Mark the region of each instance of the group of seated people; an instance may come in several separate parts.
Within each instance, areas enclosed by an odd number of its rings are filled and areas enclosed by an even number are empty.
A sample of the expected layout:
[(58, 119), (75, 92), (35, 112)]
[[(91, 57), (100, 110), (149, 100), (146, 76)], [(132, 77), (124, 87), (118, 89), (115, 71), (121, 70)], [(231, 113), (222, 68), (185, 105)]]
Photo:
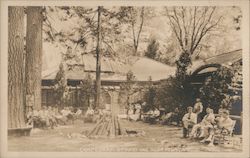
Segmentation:
[(152, 124), (157, 123), (155, 122), (159, 121), (161, 114), (160, 110), (158, 108), (154, 107), (154, 108), (149, 110), (148, 112), (144, 113), (143, 112), (142, 119), (144, 122), (148, 122)]
[(78, 107), (74, 113), (74, 109), (71, 107), (64, 107), (60, 112), (57, 106), (52, 106), (54, 107), (48, 106), (43, 106), (40, 110), (32, 109), (30, 108), (28, 111), (26, 116), (27, 124), (28, 125), (35, 127), (42, 128), (48, 128), (50, 127), (52, 129), (60, 124), (61, 124), (65, 125), (68, 121), (72, 120), (72, 121), (77, 118), (82, 114), (82, 110), (79, 108)]
[(173, 112), (164, 113), (161, 117), (160, 122), (160, 123), (166, 125), (164, 124), (171, 125), (175, 125), (180, 126), (182, 122), (181, 121), (181, 115), (180, 111), (178, 107), (177, 106)]
[(213, 109), (209, 108), (210, 107), (206, 108), (206, 114), (200, 122), (199, 122), (197, 118), (197, 114), (195, 113), (194, 112), (192, 107), (187, 107), (188, 112), (183, 116), (182, 120), (183, 122), (183, 137), (185, 138), (190, 137), (191, 139), (198, 138), (203, 139), (199, 142), (203, 143), (207, 142), (210, 146), (214, 144), (214, 137), (216, 133), (220, 133), (229, 134), (233, 129), (232, 128), (233, 121), (229, 116), (229, 111), (225, 109), (219, 109), (217, 118), (214, 114)]

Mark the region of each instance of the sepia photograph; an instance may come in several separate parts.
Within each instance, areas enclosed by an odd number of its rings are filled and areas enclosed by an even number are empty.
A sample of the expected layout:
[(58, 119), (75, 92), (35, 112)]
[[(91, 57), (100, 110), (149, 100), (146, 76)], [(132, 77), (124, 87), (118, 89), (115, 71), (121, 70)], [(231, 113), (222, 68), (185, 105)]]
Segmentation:
[[(249, 147), (244, 151), (244, 144), (249, 146), (249, 64), (249, 50), (243, 35), (249, 34), (249, 23), (245, 24), (249, 15), (244, 16), (243, 4), (221, 5), (202, 5), (194, 2), (187, 5), (180, 3), (176, 5), (168, 5), (167, 1), (161, 5), (150, 5), (145, 3), (111, 4), (105, 5), (100, 2), (92, 3), (66, 3), (22, 3), (6, 3), (4, 8), (1, 12), (1, 29), (6, 26), (6, 36), (1, 35), (1, 41), (6, 43), (1, 45), (1, 87), (4, 85), (1, 91), (1, 114), (5, 113), (5, 122), (1, 116), (1, 128), (6, 126), (6, 152), (21, 153), (32, 152), (47, 153), (52, 152), (62, 154), (67, 152), (78, 153), (83, 156), (88, 153), (119, 153), (131, 153), (136, 152), (138, 157), (142, 153), (158, 153), (163, 154), (180, 153), (183, 158), (194, 152), (204, 156), (218, 153), (234, 154), (235, 157), (244, 153), (249, 154)], [(6, 16), (3, 23), (3, 11)], [(6, 45), (6, 50), (2, 49), (2, 45)]]

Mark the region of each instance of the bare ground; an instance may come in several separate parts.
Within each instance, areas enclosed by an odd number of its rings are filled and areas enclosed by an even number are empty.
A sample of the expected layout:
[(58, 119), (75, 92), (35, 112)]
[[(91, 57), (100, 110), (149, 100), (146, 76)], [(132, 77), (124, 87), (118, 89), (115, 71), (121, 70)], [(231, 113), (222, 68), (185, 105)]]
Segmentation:
[[(205, 144), (202, 144), (198, 141), (186, 139), (181, 138), (182, 134), (182, 130), (180, 127), (157, 125), (150, 125), (146, 123), (140, 122), (130, 122), (123, 120), (122, 123), (124, 128), (132, 130), (143, 131), (146, 133), (142, 136), (133, 136), (118, 138), (88, 138), (79, 133), (86, 132), (92, 129), (96, 125), (89, 123), (82, 123), (81, 121), (77, 121), (72, 125), (59, 126), (52, 130), (52, 129), (47, 130), (33, 129), (30, 137), (8, 137), (8, 147), (9, 151), (22, 151), (65, 152), (77, 152), (110, 151), (128, 151), (139, 152), (148, 151), (183, 152), (188, 152), (190, 151), (195, 152), (210, 151), (217, 152), (215, 151), (224, 152), (239, 152), (241, 151), (240, 147), (226, 147), (217, 145), (213, 147), (209, 147)], [(234, 139), (238, 139), (236, 135)]]

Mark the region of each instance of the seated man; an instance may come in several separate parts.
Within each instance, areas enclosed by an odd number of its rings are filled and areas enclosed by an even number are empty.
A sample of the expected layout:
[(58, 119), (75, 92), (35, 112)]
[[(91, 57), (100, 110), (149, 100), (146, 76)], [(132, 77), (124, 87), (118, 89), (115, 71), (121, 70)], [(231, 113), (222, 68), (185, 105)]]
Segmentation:
[(201, 130), (201, 135), (200, 133), (199, 138), (204, 137), (206, 130), (208, 130), (210, 126), (211, 129), (213, 126), (214, 121), (215, 117), (213, 113), (213, 110), (209, 108), (207, 108), (206, 111), (207, 115), (205, 115), (201, 122), (193, 126), (192, 130), (190, 134), (191, 138), (192, 138), (196, 137), (197, 133), (198, 128), (199, 129)]
[(82, 110), (79, 108), (77, 108), (77, 110), (74, 115), (76, 117), (74, 118), (79, 118), (82, 114)]
[(180, 111), (178, 107), (176, 107), (170, 119), (172, 123), (173, 122), (176, 122), (176, 125), (180, 125), (181, 121), (181, 116), (179, 115), (181, 115)]
[(229, 117), (229, 111), (225, 109), (222, 112), (221, 116), (220, 118), (216, 118), (215, 121), (216, 121), (216, 125), (209, 131), (209, 134), (208, 138), (205, 139), (201, 142), (210, 142), (209, 146), (210, 145), (213, 145), (214, 138), (214, 134), (217, 133), (229, 133), (232, 127), (233, 120)]
[(193, 108), (189, 106), (187, 109), (188, 113), (185, 114), (182, 119), (183, 125), (183, 137), (186, 138), (188, 137), (188, 133), (189, 129), (193, 127), (197, 122), (197, 114), (193, 113)]
[(152, 117), (156, 118), (160, 116), (160, 112), (156, 107), (153, 112), (153, 116)]
[(72, 108), (68, 107), (65, 107), (63, 111), (62, 109), (62, 115), (67, 118), (67, 121), (71, 120), (72, 122), (73, 120), (73, 114), (71, 110), (70, 109)]
[(34, 128), (39, 127), (40, 127), (40, 120), (39, 111), (36, 109), (34, 109), (32, 115), (33, 126)]

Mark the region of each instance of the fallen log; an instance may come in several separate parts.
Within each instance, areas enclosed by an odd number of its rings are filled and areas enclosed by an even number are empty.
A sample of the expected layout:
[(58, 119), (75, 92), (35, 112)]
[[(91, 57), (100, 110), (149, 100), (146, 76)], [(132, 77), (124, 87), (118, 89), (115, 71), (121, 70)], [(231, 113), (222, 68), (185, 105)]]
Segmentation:
[(120, 137), (127, 136), (132, 135), (130, 136), (140, 135), (140, 133), (136, 131), (134, 132), (128, 131), (125, 129), (123, 127), (120, 121), (117, 116), (111, 115), (103, 115), (100, 119), (96, 124), (94, 128), (89, 132), (88, 133), (87, 137), (92, 138), (101, 138), (99, 137), (106, 138), (104, 137), (109, 138)]

